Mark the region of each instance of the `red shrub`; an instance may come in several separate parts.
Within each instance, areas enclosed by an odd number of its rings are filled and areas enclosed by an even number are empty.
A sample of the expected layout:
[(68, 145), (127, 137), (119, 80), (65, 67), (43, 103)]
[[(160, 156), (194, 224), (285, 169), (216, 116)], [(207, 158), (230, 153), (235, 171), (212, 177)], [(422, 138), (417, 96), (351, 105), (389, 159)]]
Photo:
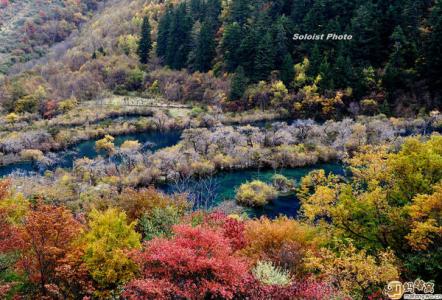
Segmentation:
[(230, 242), (231, 247), (235, 251), (242, 249), (246, 246), (246, 239), (244, 234), (245, 228), (244, 222), (227, 216), (221, 212), (214, 212), (204, 216), (204, 225), (212, 227), (221, 229), (223, 234)]
[(44, 103), (43, 108), (42, 114), (45, 119), (49, 119), (53, 118), (56, 114), (57, 113), (58, 105), (57, 101), (53, 100), (49, 100)]
[(171, 240), (155, 239), (147, 243), (144, 251), (137, 252), (134, 257), (141, 269), (142, 279), (132, 281), (126, 287), (124, 294), (128, 299), (164, 299), (172, 296), (190, 299), (202, 299), (219, 297), (225, 299), (231, 299), (246, 292), (245, 282), (250, 279), (249, 264), (244, 260), (233, 255), (233, 250), (228, 239), (223, 234), (221, 230), (211, 229), (199, 226), (193, 227), (186, 225), (181, 225), (174, 228), (175, 235)]
[(337, 290), (333, 287), (330, 284), (307, 279), (300, 283), (296, 283), (292, 285), (289, 289), (291, 294), (295, 295), (296, 299), (316, 300), (317, 299), (329, 299), (336, 298), (337, 294)]
[(338, 294), (337, 290), (327, 283), (315, 281), (314, 280), (307, 279), (301, 282), (296, 282), (291, 285), (286, 287), (282, 286), (268, 285), (267, 286), (259, 285), (252, 281), (249, 284), (249, 290), (251, 292), (247, 295), (248, 299), (258, 299), (293, 300), (311, 300), (334, 299), (336, 298), (341, 299), (347, 299)]
[(24, 241), (21, 239), (19, 230), (16, 227), (12, 226), (8, 220), (8, 212), (4, 209), (0, 209), (0, 253), (4, 253), (18, 250), (24, 247)]
[(9, 283), (7, 284), (0, 284), (0, 299), (6, 299), (9, 292), (13, 286), (13, 285)]
[(246, 239), (244, 233), (245, 227), (244, 222), (236, 220), (237, 219), (227, 218), (222, 227), (224, 236), (228, 238), (230, 240), (231, 246), (234, 251), (243, 249), (246, 245)]

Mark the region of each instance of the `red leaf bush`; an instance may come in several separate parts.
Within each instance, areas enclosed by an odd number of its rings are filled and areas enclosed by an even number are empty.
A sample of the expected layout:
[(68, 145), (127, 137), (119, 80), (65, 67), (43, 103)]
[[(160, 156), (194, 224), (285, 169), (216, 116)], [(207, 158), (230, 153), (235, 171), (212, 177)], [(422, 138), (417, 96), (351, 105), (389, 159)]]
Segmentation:
[(229, 239), (224, 236), (221, 230), (203, 227), (192, 227), (188, 225), (181, 225), (174, 228), (175, 235), (171, 240), (162, 239), (155, 239), (146, 244), (144, 250), (135, 253), (134, 259), (139, 265), (143, 279), (134, 280), (127, 285), (123, 296), (129, 299), (168, 299), (173, 298), (202, 299), (213, 298), (232, 299), (240, 294), (246, 293), (245, 281), (250, 280), (249, 266), (248, 262), (241, 258), (233, 255), (234, 251), (231, 246)]

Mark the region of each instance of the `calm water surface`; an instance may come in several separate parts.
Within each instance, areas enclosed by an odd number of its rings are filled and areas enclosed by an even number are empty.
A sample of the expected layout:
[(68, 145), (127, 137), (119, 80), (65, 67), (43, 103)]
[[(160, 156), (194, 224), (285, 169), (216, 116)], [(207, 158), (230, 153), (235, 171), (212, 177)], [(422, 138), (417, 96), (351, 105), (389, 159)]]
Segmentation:
[[(274, 174), (279, 174), (283, 175), (289, 179), (294, 180), (299, 183), (302, 177), (303, 177), (313, 170), (318, 169), (324, 169), (327, 174), (332, 173), (338, 175), (345, 176), (345, 168), (339, 164), (320, 164), (315, 166), (291, 169), (286, 169), (258, 171), (249, 170), (224, 173), (215, 176), (219, 189), (218, 187), (217, 199), (215, 200), (215, 204), (219, 203), (225, 200), (234, 199), (235, 197), (236, 189), (245, 182), (257, 179), (271, 184), (271, 179)], [(300, 206), (299, 200), (295, 194), (291, 194), (281, 196), (262, 208), (247, 209), (250, 216), (258, 217), (265, 215), (271, 218), (277, 217), (278, 215), (283, 214), (292, 217), (296, 217)]]
[[(66, 151), (62, 151), (55, 154), (57, 157), (57, 162), (47, 167), (42, 167), (32, 162), (22, 162), (11, 164), (6, 166), (0, 167), (0, 177), (9, 175), (13, 172), (43, 172), (47, 170), (52, 170), (59, 167), (66, 168), (71, 168), (75, 160), (86, 157), (91, 159), (95, 158), (99, 155), (95, 149), (95, 144), (96, 140), (88, 140), (77, 144), (68, 148)], [(154, 131), (142, 133), (127, 134), (116, 136), (114, 142), (115, 146), (120, 146), (125, 140), (137, 140), (142, 144), (146, 144), (146, 148), (153, 151), (174, 145), (179, 141), (181, 135), (181, 131), (169, 131), (165, 132)]]

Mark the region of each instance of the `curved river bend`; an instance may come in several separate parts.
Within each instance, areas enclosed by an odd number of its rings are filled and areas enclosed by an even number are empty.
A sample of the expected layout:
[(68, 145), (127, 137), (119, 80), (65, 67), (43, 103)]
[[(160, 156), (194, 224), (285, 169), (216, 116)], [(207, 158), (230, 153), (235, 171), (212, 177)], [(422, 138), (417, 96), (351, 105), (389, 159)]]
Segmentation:
[[(234, 199), (236, 189), (243, 183), (256, 179), (269, 183), (271, 182), (271, 177), (275, 174), (280, 174), (285, 176), (289, 179), (299, 182), (302, 177), (306, 175), (311, 171), (317, 169), (324, 169), (327, 174), (331, 172), (340, 175), (345, 175), (343, 166), (338, 164), (322, 164), (319, 165), (301, 168), (257, 171), (255, 170), (242, 170), (230, 172), (219, 173), (213, 178), (216, 183), (216, 189), (213, 200), (208, 206), (211, 207), (224, 201)], [(0, 177), (7, 176), (15, 172), (20, 172), (26, 174), (30, 174), (35, 171), (42, 173), (46, 170), (53, 170), (59, 167), (66, 168), (71, 168), (75, 160), (86, 157), (92, 159), (99, 155), (95, 149), (95, 140), (89, 140), (78, 144), (69, 148), (68, 150), (57, 153), (57, 162), (46, 168), (36, 169), (36, 165), (31, 162), (22, 162), (0, 167)], [(151, 132), (131, 134), (116, 136), (114, 142), (116, 146), (120, 146), (124, 141), (131, 140), (137, 140), (142, 144), (148, 143), (152, 146), (148, 148), (153, 151), (178, 144), (181, 135), (181, 131), (173, 131), (161, 132), (151, 131)], [(288, 195), (280, 196), (272, 202), (263, 208), (247, 209), (248, 215), (258, 217), (264, 215), (273, 218), (281, 214), (292, 217), (296, 216), (300, 205), (299, 201), (293, 193)], [(167, 193), (173, 191), (172, 187), (165, 186), (164, 189)]]

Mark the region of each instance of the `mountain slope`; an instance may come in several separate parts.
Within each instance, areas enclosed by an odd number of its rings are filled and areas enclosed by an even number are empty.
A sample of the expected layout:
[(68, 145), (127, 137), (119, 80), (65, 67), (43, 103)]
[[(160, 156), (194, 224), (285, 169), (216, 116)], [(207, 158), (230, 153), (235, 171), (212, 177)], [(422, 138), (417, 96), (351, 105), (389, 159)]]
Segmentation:
[(98, 4), (104, 1), (98, 0), (76, 1), (51, 0), (47, 1), (41, 0), (21, 0), (19, 1), (3, 1), (0, 7), (0, 73), (7, 73), (11, 66), (20, 62), (25, 62), (31, 59), (44, 56), (49, 47), (66, 39), (70, 34), (78, 29), (82, 23), (88, 20), (93, 12), (98, 9)]
[[(376, 1), (347, 0), (342, 3), (329, 0), (234, 0), (230, 1), (212, 0), (165, 1), (159, 0), (111, 0), (104, 3), (103, 8), (85, 22), (78, 32), (54, 46), (45, 39), (45, 56), (21, 71), (20, 67), (15, 68), (17, 76), (9, 76), (0, 89), (0, 100), (7, 111), (17, 110), (17, 101), (38, 102), (29, 106), (34, 113), (45, 101), (72, 98), (82, 101), (95, 98), (104, 93), (133, 94), (148, 94), (152, 89), (171, 100), (195, 101), (216, 105), (229, 110), (256, 108), (283, 109), (294, 117), (337, 118), (348, 115), (384, 113), (388, 115), (414, 115), (420, 110), (429, 110), (441, 108), (440, 61), (436, 53), (442, 51), (438, 36), (442, 30), (440, 16), (442, 1), (391, 1), (387, 3)], [(148, 16), (152, 30), (153, 49), (148, 65), (139, 64), (137, 49), (143, 16)], [(292, 40), (295, 33), (299, 35), (334, 33), (352, 35), (352, 40)], [(88, 1), (79, 1), (81, 7), (88, 7)], [(40, 88), (44, 96), (34, 94)]]

